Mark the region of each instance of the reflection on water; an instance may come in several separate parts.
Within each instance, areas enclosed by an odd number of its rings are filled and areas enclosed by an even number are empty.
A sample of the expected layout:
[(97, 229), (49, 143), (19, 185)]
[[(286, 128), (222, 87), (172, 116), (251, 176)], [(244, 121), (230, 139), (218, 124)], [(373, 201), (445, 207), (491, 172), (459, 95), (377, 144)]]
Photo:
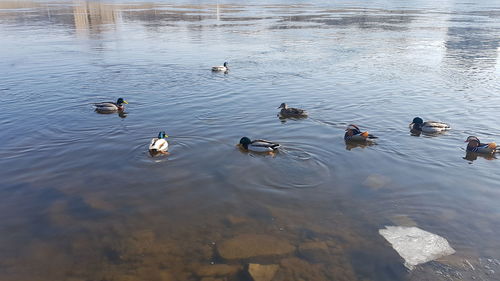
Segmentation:
[(345, 142), (346, 146), (346, 150), (351, 150), (355, 148), (363, 148), (363, 149), (368, 147), (371, 146), (375, 145), (376, 143), (372, 141), (362, 142), (354, 142), (350, 141), (352, 142)]
[(483, 154), (467, 151), (466, 150), (466, 154), (464, 158), (462, 158), (471, 162), (469, 163), (471, 163), (479, 158), (480, 158), (488, 160), (492, 160), (497, 159), (495, 154)]
[(105, 26), (112, 27), (120, 21), (120, 14), (116, 13), (116, 9), (112, 6), (99, 2), (75, 2), (73, 9), (74, 23), (76, 32), (83, 35), (87, 35), (87, 31), (92, 34), (98, 34), (106, 30)]
[[(0, 280), (248, 280), (248, 263), (267, 265), (274, 275), (272, 281), (316, 280), (498, 280), (500, 272), (498, 158), (464, 152), (463, 141), (468, 134), (499, 142), (498, 117), (500, 16), (497, 3), (449, 3), (430, 1), (399, 3), (376, 1), (291, 3), (275, 0), (266, 3), (215, 1), (148, 2), (144, 1), (0, 1), (0, 96), (0, 143)], [(446, 238), (457, 253), (407, 272), (400, 257), (377, 232), (388, 225), (416, 226)], [(435, 136), (412, 137), (408, 132), (408, 120), (420, 114), (449, 122), (454, 130)], [(235, 145), (243, 135), (270, 139), (283, 145), (276, 155), (259, 155), (240, 151)], [(344, 128), (353, 122), (378, 135), (376, 145), (343, 142)], [(96, 114), (89, 104), (102, 100), (114, 100), (121, 95), (129, 101), (126, 114)], [(149, 141), (160, 130), (169, 132), (169, 156), (151, 156), (148, 151)], [(276, 106), (283, 102), (301, 105), (310, 115), (306, 119), (278, 119)], [(231, 73), (211, 73), (211, 67), (227, 60), (231, 65)]]

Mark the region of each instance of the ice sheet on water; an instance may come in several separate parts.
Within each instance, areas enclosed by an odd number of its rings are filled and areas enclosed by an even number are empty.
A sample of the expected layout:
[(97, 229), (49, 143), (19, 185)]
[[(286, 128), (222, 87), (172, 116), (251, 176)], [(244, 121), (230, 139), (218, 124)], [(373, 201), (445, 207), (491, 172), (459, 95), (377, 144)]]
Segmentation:
[(441, 257), (453, 254), (456, 251), (451, 247), (446, 239), (440, 236), (423, 230), (417, 227), (388, 226), (384, 229), (380, 229), (379, 232), (392, 246), (405, 261), (405, 266), (411, 270), (417, 265), (431, 261)]

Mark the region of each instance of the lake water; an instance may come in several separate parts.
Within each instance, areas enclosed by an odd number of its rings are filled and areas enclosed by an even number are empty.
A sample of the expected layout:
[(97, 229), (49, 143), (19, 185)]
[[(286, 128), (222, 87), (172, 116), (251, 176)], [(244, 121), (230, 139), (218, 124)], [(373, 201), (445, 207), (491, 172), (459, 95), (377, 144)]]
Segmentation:
[[(500, 159), (466, 154), (464, 140), (472, 134), (484, 141), (499, 141), (500, 69), (500, 3), (493, 1), (233, 1), (120, 2), (52, 1), (0, 1), (0, 280), (75, 281), (180, 280), (249, 280), (245, 267), (249, 263), (279, 265), (273, 280), (500, 280)], [(399, 256), (377, 231), (388, 225), (416, 226), (446, 238), (457, 253), (408, 271)], [(407, 126), (415, 116), (449, 122), (453, 130), (438, 136), (411, 136)], [(242, 136), (268, 139), (281, 143), (283, 149), (274, 156), (249, 154), (235, 147)], [(352, 122), (380, 137), (370, 146), (346, 146), (343, 140), (344, 128)], [(97, 114), (90, 103), (115, 100), (121, 96), (129, 102), (125, 114)], [(170, 156), (150, 157), (146, 146), (163, 129), (169, 135)], [(276, 109), (282, 102), (308, 110), (309, 119), (279, 120)], [(211, 73), (210, 67), (229, 61), (230, 73)], [(241, 253), (226, 253), (232, 244)]]

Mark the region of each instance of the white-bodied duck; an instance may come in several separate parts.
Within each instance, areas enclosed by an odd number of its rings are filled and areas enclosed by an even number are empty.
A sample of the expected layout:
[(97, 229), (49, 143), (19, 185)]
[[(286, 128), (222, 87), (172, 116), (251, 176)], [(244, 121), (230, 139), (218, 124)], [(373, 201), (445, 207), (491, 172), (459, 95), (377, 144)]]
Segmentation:
[(149, 146), (149, 151), (153, 153), (157, 153), (166, 154), (168, 150), (168, 143), (166, 139), (168, 137), (165, 133), (164, 131), (159, 132), (159, 133), (157, 138), (153, 138)]
[(248, 137), (244, 137), (240, 139), (239, 145), (244, 149), (249, 151), (258, 152), (273, 152), (277, 150), (280, 146), (279, 144), (272, 142), (260, 139), (251, 141)]
[(97, 112), (104, 113), (111, 113), (121, 111), (123, 111), (125, 108), (124, 104), (128, 104), (129, 103), (122, 98), (118, 98), (117, 102), (106, 102), (94, 103), (95, 109)]
[(346, 132), (344, 136), (344, 140), (347, 141), (364, 142), (369, 141), (372, 139), (376, 139), (377, 137), (372, 135), (365, 131), (366, 132), (361, 132), (361, 131), (358, 126), (351, 124), (345, 129)]
[(451, 127), (447, 124), (442, 122), (434, 121), (426, 121), (424, 122), (422, 118), (418, 117), (415, 117), (412, 122), (409, 126), (411, 130), (412, 131), (417, 132), (430, 133), (428, 134), (444, 132), (451, 129)]
[(464, 141), (468, 143), (466, 150), (469, 152), (472, 152), (484, 154), (492, 154), (496, 152), (497, 152), (497, 147), (496, 143), (493, 142), (489, 143), (481, 143), (479, 139), (474, 136), (470, 136)]
[(223, 62), (225, 63), (221, 66), (213, 66), (212, 69), (213, 72), (225, 72), (229, 70), (228, 64), (227, 62)]
[(289, 118), (287, 117), (296, 118), (301, 118), (306, 117), (309, 115), (308, 114), (305, 110), (297, 108), (288, 107), (286, 103), (282, 103), (278, 108), (279, 109), (281, 109), (279, 115), (281, 116), (279, 117)]

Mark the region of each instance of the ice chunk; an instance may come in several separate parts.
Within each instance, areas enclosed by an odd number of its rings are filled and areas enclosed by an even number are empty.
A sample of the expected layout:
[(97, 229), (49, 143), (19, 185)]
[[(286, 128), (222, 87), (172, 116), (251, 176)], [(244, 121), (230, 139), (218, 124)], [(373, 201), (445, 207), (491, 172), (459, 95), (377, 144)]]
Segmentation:
[(440, 236), (423, 230), (417, 227), (391, 226), (386, 226), (385, 230), (380, 228), (379, 232), (392, 246), (405, 261), (405, 266), (411, 270), (417, 265), (431, 261), (441, 257), (453, 254), (456, 251), (451, 247), (446, 239)]

